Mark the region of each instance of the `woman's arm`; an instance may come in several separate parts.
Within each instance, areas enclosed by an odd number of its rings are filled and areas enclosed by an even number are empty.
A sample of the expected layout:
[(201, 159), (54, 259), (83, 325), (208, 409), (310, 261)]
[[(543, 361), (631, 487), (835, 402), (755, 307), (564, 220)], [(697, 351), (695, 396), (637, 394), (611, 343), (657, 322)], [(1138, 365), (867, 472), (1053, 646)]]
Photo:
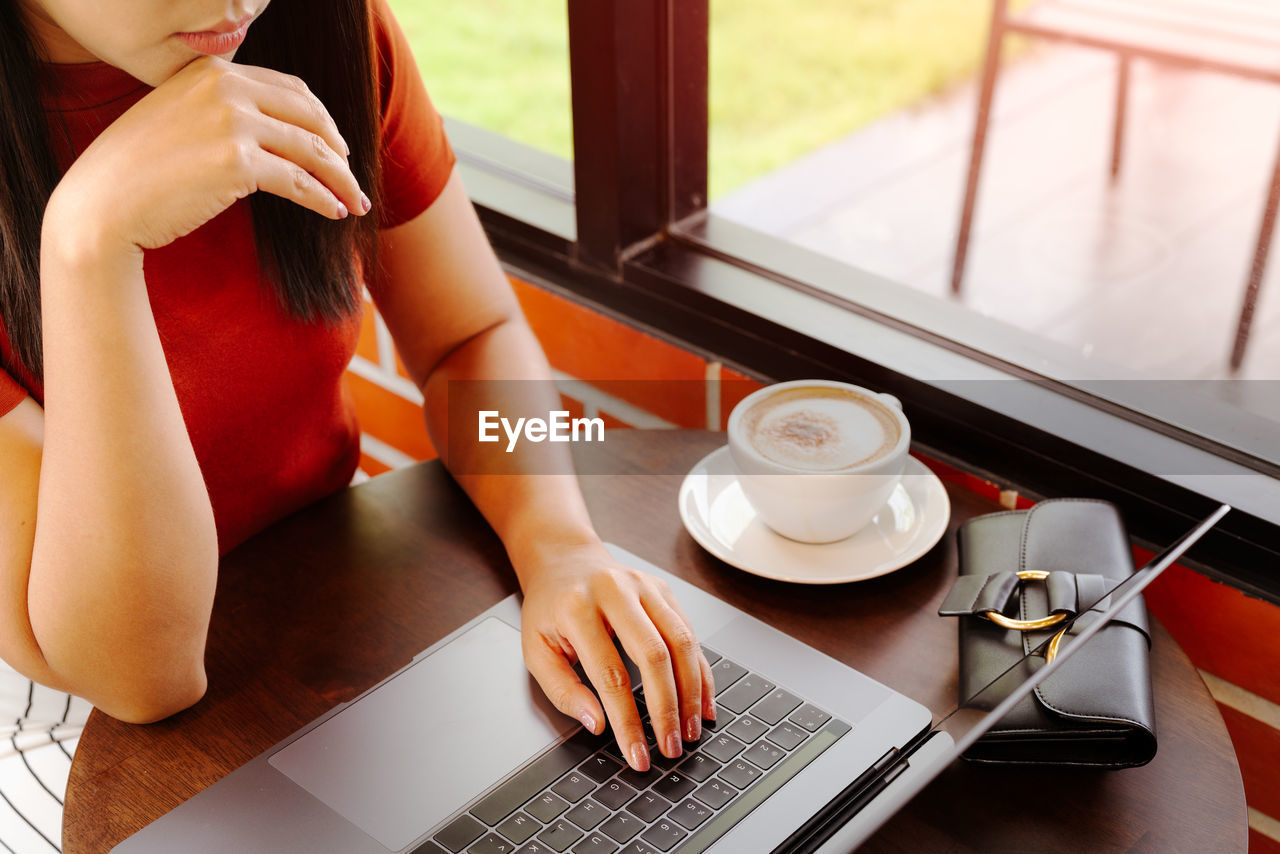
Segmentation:
[(364, 211), (361, 192), (345, 161), (345, 144), (324, 108), (296, 78), (209, 58), (191, 63), (132, 107), (83, 152), (56, 187), (45, 212), (41, 251), (45, 410), (27, 400), (0, 419), (0, 656), (29, 678), (82, 696), (115, 717), (138, 722), (160, 719), (197, 701), (205, 689), (203, 653), (216, 579), (218, 552), (213, 515), (155, 326), (143, 275), (143, 250), (169, 244), (253, 192), (264, 189), (334, 218)]
[(218, 550), (211, 506), (178, 403), (150, 308), (142, 270), (142, 251), (116, 251), (96, 243), (88, 227), (64, 222), (53, 209), (42, 239), (42, 287), (45, 364), (44, 436), (28, 596), (31, 636), (48, 671), (33, 676), (84, 695), (112, 715), (137, 722), (162, 717), (194, 703), (204, 692), (203, 649), (214, 590)]
[[(627, 675), (611, 638), (615, 634), (641, 671), (649, 710), (661, 752), (670, 758), (681, 754), (681, 738), (697, 739), (703, 717), (715, 718), (711, 674), (685, 618), (663, 581), (613, 562), (594, 531), (563, 445), (539, 444), (537, 454), (507, 454), (476, 442), (477, 409), (499, 410), (504, 417), (539, 416), (561, 408), (544, 355), (528, 327), (455, 171), (440, 197), (417, 219), (382, 233), (380, 244), (382, 275), (372, 290), (406, 366), (426, 398), (425, 417), (432, 439), (453, 474), (502, 539), (524, 592), (523, 621), (524, 654), (529, 669), (556, 707), (599, 734), (609, 719), (623, 753), (638, 770), (648, 768), (649, 756)], [(577, 678), (571, 665), (579, 660), (600, 695), (600, 700)], [(464, 411), (452, 413), (454, 428), (463, 427), (463, 436), (450, 435), (450, 400)]]

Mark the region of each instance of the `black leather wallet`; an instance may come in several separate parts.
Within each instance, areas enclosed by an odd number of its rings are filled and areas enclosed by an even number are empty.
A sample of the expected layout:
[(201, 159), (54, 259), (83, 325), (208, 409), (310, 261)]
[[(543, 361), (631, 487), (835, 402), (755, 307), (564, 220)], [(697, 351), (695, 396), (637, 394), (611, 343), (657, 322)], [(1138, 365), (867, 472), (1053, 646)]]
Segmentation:
[[(1022, 658), (1057, 634), (1064, 645), (1110, 605), (1107, 592), (1133, 573), (1132, 552), (1118, 508), (1108, 502), (1083, 499), (1045, 499), (1029, 510), (996, 513), (970, 519), (959, 530), (959, 578), (938, 611), (943, 616), (959, 616), (960, 700), (964, 704), (1011, 665), (1019, 669), (996, 686), (1009, 690), (1045, 662), (1043, 657)], [(1120, 768), (1146, 764), (1156, 753), (1155, 723), (1149, 668), (1149, 633), (1145, 607), (1140, 598), (1129, 605), (964, 754), (967, 759), (983, 762)], [(977, 699), (981, 707), (992, 708), (1004, 697), (990, 688)], [(1063, 621), (1087, 608), (1065, 633), (1050, 623)]]

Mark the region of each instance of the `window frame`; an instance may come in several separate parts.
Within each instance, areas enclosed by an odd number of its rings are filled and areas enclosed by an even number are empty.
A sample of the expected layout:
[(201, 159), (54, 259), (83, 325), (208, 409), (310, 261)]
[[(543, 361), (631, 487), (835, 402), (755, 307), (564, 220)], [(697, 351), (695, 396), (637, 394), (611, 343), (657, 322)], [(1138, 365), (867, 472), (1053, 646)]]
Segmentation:
[[(1183, 561), (1250, 594), (1280, 604), (1280, 466), (1038, 374), (1012, 361), (975, 351), (930, 329), (958, 329), (957, 340), (990, 333), (996, 324), (853, 267), (745, 228), (706, 212), (708, 0), (661, 0), (641, 4), (614, 0), (567, 0), (574, 139), (572, 174), (564, 161), (492, 133), (450, 120), (449, 130), (466, 183), (498, 255), (512, 273), (639, 323), (769, 381), (819, 376), (865, 384), (898, 395), (912, 420), (913, 440), (926, 452), (1034, 496), (1086, 495), (1115, 501), (1137, 541), (1156, 546), (1168, 543), (1223, 501), (1236, 507)], [(999, 324), (998, 334), (1016, 338), (1019, 332)]]

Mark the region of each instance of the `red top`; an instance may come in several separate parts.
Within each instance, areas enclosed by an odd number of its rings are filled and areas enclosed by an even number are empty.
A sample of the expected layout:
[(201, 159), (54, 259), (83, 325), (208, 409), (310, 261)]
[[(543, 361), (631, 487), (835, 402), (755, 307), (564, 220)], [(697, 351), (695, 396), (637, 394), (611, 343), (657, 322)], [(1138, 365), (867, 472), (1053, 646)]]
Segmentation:
[[(144, 256), (145, 277), (154, 316), (181, 409), (210, 495), (222, 553), (272, 522), (348, 484), (358, 463), (359, 435), (352, 404), (340, 379), (355, 350), (360, 325), (358, 314), (337, 325), (306, 324), (290, 317), (266, 282), (257, 259), (249, 203), (243, 199), (193, 233)], [(455, 161), (439, 116), (429, 101), (406, 40), (383, 0), (373, 0), (380, 58), (383, 228), (407, 222), (426, 209), (443, 189)], [(57, 85), (45, 99), (45, 110), (64, 120), (73, 150), (79, 152), (150, 89), (113, 66), (97, 64), (46, 66)], [(29, 377), (15, 377), (0, 369), (0, 416), (29, 396), (42, 404), (44, 388)], [(9, 339), (0, 326), (0, 357), (10, 358)]]

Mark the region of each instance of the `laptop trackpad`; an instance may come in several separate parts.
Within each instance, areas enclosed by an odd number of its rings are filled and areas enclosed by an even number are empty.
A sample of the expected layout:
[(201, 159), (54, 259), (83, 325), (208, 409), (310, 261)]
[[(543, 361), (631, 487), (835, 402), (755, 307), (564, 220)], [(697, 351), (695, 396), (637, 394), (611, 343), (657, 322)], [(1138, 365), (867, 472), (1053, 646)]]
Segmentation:
[(280, 772), (392, 851), (399, 851), (496, 781), (514, 771), (578, 724), (555, 710), (523, 666), (519, 631), (491, 616), (273, 755), (268, 761)]

